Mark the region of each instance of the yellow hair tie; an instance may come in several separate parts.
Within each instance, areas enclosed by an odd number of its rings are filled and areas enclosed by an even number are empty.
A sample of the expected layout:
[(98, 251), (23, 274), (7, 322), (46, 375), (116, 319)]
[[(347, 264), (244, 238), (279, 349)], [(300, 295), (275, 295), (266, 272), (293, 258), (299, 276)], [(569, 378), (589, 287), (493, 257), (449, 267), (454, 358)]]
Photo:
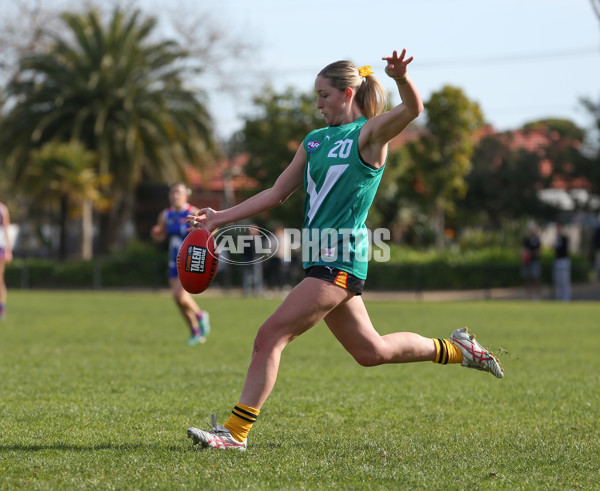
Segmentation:
[(359, 73), (361, 77), (366, 77), (372, 74), (373, 72), (372, 67), (367, 65), (368, 66), (363, 66), (359, 68)]

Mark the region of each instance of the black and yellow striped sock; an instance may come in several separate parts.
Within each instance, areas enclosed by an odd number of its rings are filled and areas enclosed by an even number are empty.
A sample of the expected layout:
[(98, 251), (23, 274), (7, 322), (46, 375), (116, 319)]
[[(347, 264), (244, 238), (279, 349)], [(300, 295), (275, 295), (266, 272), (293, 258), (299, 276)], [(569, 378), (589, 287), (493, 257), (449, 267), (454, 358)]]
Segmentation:
[(256, 421), (260, 410), (249, 406), (244, 405), (238, 402), (232, 411), (232, 414), (224, 425), (235, 439), (241, 442), (245, 440), (252, 426)]
[(455, 345), (448, 339), (433, 339), (436, 349), (436, 355), (434, 363), (444, 364), (461, 363), (463, 359), (462, 353), (459, 348)]

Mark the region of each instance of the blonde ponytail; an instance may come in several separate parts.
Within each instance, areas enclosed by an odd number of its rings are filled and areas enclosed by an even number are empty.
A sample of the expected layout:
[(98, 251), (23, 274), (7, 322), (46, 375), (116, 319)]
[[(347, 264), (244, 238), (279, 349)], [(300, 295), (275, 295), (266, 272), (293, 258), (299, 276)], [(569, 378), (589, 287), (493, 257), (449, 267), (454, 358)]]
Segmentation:
[(370, 66), (357, 67), (355, 64), (349, 61), (337, 61), (327, 66), (321, 70), (318, 75), (329, 79), (332, 86), (343, 92), (348, 86), (355, 91), (355, 99), (361, 110), (366, 117), (368, 119), (384, 112), (387, 105), (388, 99), (387, 93), (379, 81), (374, 75)]

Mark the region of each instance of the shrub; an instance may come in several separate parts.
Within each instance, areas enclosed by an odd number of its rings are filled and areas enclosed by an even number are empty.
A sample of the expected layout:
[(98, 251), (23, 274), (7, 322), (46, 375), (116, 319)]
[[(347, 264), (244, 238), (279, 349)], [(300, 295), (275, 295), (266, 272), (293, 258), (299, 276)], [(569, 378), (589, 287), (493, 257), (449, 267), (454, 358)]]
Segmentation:
[[(420, 251), (392, 245), (390, 261), (385, 263), (370, 261), (367, 285), (370, 290), (404, 290), (415, 291), (445, 289), (481, 289), (519, 286), (523, 284), (520, 261), (517, 251), (496, 247), (462, 252), (458, 249)], [(151, 244), (134, 244), (127, 250), (106, 258), (89, 261), (75, 260), (62, 262), (45, 259), (17, 259), (7, 265), (5, 278), (8, 288), (168, 288), (167, 269), (167, 253)], [(584, 257), (572, 256), (572, 281), (575, 283), (589, 281), (591, 267)], [(542, 283), (552, 284), (553, 252), (544, 250), (542, 260)], [(231, 276), (232, 286), (239, 287), (241, 283), (241, 268), (231, 266)]]

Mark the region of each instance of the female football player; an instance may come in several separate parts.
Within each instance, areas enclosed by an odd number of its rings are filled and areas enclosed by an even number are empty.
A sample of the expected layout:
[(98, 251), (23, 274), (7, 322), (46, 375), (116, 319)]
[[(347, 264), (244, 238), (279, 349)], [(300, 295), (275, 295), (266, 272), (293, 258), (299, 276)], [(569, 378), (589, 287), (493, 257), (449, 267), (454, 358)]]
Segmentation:
[[(402, 102), (385, 113), (386, 93), (372, 73), (371, 67), (358, 67), (349, 61), (339, 61), (326, 66), (318, 75), (315, 82), (317, 105), (328, 126), (308, 134), (289, 165), (282, 173), (273, 186), (237, 205), (225, 210), (201, 209), (196, 216), (189, 216), (190, 225), (203, 227), (210, 231), (224, 224), (248, 218), (283, 203), (302, 184), (306, 193), (304, 209), (303, 264), (306, 276), (289, 294), (280, 306), (261, 326), (255, 338), (252, 356), (240, 398), (227, 422), (219, 426), (213, 415), (211, 432), (189, 427), (187, 436), (204, 447), (245, 450), (248, 433), (275, 384), (282, 350), (294, 339), (323, 320), (344, 348), (363, 366), (424, 361), (446, 364), (453, 363), (490, 372), (500, 378), (504, 373), (495, 357), (475, 341), (465, 328), (455, 330), (449, 339), (432, 339), (410, 332), (398, 332), (381, 336), (373, 327), (361, 296), (367, 272), (368, 243), (365, 220), (383, 173), (388, 153), (388, 143), (422, 112), (423, 104), (415, 86), (407, 74), (407, 66), (413, 58), (406, 58), (405, 50), (383, 58), (386, 62), (385, 73), (394, 80)], [(325, 244), (313, 238), (325, 231), (328, 238)], [(306, 252), (307, 244), (313, 248)]]

